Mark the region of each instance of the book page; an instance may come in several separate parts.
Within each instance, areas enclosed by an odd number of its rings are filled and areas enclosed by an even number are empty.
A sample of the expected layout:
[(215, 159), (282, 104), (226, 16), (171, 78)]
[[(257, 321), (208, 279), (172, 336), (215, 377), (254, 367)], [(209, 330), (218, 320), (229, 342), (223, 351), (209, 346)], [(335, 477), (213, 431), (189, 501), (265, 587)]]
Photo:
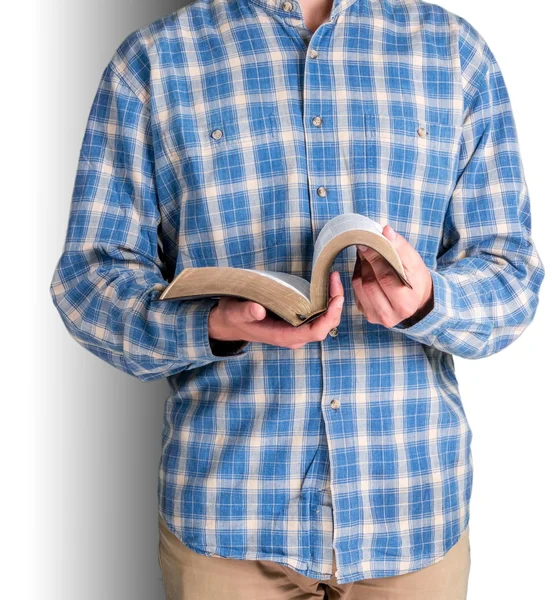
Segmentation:
[(334, 238), (344, 232), (350, 230), (364, 230), (381, 235), (383, 237), (383, 228), (380, 224), (366, 216), (355, 213), (345, 213), (335, 217), (326, 223), (321, 230), (315, 242), (313, 258), (313, 265), (315, 264), (318, 257), (326, 245)]
[(308, 301), (309, 301), (310, 291), (310, 283), (304, 279), (295, 275), (282, 272), (258, 270), (252, 269), (240, 269), (244, 271), (250, 271), (278, 282), (285, 286), (293, 289)]

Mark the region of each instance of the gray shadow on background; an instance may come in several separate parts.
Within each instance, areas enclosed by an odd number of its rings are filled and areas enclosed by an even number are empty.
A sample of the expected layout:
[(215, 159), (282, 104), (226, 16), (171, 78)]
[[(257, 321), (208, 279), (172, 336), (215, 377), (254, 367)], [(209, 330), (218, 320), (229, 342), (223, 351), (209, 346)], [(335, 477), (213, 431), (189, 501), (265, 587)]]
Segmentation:
[(80, 346), (67, 332), (49, 296), (49, 285), (64, 242), (79, 152), (89, 112), (102, 72), (116, 49), (127, 35), (188, 3), (169, 0), (106, 0), (90, 4), (63, 0), (55, 4), (37, 5), (42, 53), (36, 58), (44, 94), (36, 108), (49, 116), (44, 121), (44, 135), (38, 141), (47, 182), (37, 208), (40, 227), (38, 270), (40, 296), (37, 301), (42, 336), (34, 346), (40, 370), (39, 381), (44, 393), (37, 416), (43, 428), (37, 463), (41, 466), (37, 488), (38, 520), (36, 546), (43, 573), (39, 578), (40, 599), (73, 600), (164, 600), (158, 561), (157, 484), (164, 402), (170, 391), (164, 378), (147, 384), (110, 366)]

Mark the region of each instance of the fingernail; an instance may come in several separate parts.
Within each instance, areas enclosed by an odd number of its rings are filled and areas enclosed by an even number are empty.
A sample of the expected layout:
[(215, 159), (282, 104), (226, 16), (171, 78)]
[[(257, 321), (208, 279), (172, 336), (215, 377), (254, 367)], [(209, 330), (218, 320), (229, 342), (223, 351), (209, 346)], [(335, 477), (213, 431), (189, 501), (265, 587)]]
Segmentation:
[(357, 245), (357, 247), (361, 252), (365, 252), (367, 250), (367, 246), (363, 245)]
[(343, 306), (344, 302), (344, 297), (341, 297), (336, 300), (337, 307), (340, 308)]
[(390, 225), (389, 227), (389, 231), (390, 237), (391, 239), (395, 239), (396, 235), (396, 233)]

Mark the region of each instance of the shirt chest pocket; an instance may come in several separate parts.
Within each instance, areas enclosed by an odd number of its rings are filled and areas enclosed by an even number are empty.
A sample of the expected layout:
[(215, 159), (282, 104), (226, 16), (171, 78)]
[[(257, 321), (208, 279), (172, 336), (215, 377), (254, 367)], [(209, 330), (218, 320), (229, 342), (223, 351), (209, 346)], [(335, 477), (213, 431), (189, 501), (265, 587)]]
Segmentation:
[(365, 147), (360, 150), (362, 154), (355, 163), (365, 168), (369, 182), (381, 186), (383, 190), (392, 188), (412, 191), (414, 195), (437, 196), (448, 197), (453, 188), (455, 181), (458, 147), (461, 129), (458, 125), (407, 117), (366, 113), (364, 117), (364, 125)]
[(253, 266), (257, 260), (268, 259), (268, 252), (282, 237), (286, 210), (284, 190), (276, 184), (275, 171), (279, 163), (276, 151), (276, 121), (273, 114), (263, 106), (238, 107), (231, 105), (208, 111), (201, 120), (190, 121), (186, 130), (184, 120), (174, 120), (172, 128), (163, 134), (163, 145), (181, 184), (180, 204), (179, 249), (193, 266), (229, 266), (244, 267)]
[(367, 215), (381, 222), (391, 222), (414, 244), (418, 243), (417, 250), (429, 260), (437, 250), (448, 204), (456, 182), (461, 126), (447, 122), (430, 121), (418, 118), (385, 114), (363, 113), (363, 127), (356, 130), (359, 140), (355, 141), (353, 166), (355, 185), (355, 195), (354, 204), (356, 212)]

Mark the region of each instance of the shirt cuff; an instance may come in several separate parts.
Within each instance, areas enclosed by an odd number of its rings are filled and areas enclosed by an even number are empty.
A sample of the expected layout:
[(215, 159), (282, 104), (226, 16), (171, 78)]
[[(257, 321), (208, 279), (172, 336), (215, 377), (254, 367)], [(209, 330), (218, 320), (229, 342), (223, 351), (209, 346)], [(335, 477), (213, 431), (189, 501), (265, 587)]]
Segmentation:
[(237, 358), (248, 352), (250, 341), (240, 340), (233, 341), (219, 340), (209, 337), (208, 328), (208, 321), (210, 310), (218, 304), (218, 298), (203, 298), (193, 302), (185, 301), (185, 310), (180, 311), (178, 322), (178, 348), (183, 352), (183, 358), (202, 365), (226, 358)]
[(245, 353), (245, 351), (241, 352), (242, 349), (246, 348), (250, 341), (240, 340), (218, 340), (213, 338), (209, 338), (212, 352), (216, 356), (227, 356), (240, 355)]
[[(450, 310), (452, 294), (451, 284), (443, 275), (432, 269), (429, 269), (433, 282), (433, 307), (425, 316), (411, 326), (408, 326), (400, 323), (392, 327), (388, 328), (392, 331), (398, 331), (418, 341), (431, 344), (433, 339), (445, 326), (449, 322), (451, 318)], [(407, 318), (403, 323), (408, 322)]]

